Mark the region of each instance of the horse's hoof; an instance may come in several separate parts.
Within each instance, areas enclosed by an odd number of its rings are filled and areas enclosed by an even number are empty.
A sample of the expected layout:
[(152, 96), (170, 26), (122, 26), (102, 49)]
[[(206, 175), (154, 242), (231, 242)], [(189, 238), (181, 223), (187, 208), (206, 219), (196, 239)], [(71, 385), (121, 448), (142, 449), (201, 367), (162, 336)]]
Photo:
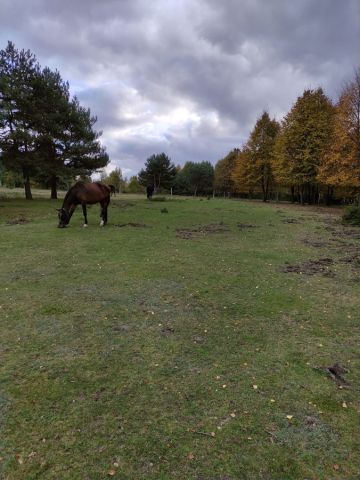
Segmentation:
[(88, 226), (88, 224), (84, 224), (83, 227), (83, 228), (87, 228)]
[(103, 219), (100, 223), (100, 226), (103, 227), (104, 226), (104, 222)]

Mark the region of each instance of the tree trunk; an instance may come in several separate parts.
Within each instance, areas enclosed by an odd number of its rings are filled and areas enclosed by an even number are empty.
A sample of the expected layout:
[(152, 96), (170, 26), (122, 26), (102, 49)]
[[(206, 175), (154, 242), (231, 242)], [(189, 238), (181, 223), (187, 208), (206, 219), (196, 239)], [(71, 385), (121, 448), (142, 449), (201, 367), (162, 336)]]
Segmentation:
[(57, 182), (56, 175), (52, 175), (49, 180), (50, 185), (51, 189), (51, 199), (57, 199)]
[(295, 187), (293, 186), (291, 186), (291, 202), (294, 203), (295, 203)]
[(29, 175), (25, 169), (23, 169), (24, 186), (25, 192), (25, 196), (26, 200), (31, 200), (33, 199), (31, 191), (30, 179)]
[(305, 204), (304, 203), (303, 196), (304, 191), (303, 193), (303, 186), (302, 184), (299, 188), (300, 202), (301, 205)]

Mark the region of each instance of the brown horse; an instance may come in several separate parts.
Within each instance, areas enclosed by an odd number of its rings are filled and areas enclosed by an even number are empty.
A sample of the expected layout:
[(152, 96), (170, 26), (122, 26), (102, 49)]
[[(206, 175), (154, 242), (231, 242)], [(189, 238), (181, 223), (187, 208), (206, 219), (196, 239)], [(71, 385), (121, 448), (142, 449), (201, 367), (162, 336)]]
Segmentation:
[(88, 183), (78, 182), (70, 188), (65, 196), (62, 208), (58, 210), (59, 223), (58, 227), (63, 228), (69, 224), (72, 215), (76, 208), (76, 206), (81, 204), (84, 217), (84, 227), (88, 227), (87, 218), (87, 212), (86, 205), (91, 204), (100, 203), (101, 207), (100, 215), (101, 219), (100, 226), (106, 225), (107, 221), (107, 210), (110, 200), (110, 195), (111, 191), (110, 187), (100, 182)]

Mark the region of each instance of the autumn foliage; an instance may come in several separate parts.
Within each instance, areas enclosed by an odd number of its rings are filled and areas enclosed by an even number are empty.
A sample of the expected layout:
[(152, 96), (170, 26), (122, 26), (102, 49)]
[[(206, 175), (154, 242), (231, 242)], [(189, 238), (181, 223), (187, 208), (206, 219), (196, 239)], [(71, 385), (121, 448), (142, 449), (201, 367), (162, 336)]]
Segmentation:
[(261, 197), (265, 201), (271, 198), (278, 198), (279, 193), (290, 196), (291, 200), (303, 203), (315, 203), (323, 201), (329, 202), (335, 196), (346, 198), (350, 201), (355, 199), (360, 200), (360, 68), (355, 71), (354, 79), (344, 86), (335, 106), (321, 88), (305, 90), (279, 124), (275, 119), (271, 120), (268, 112), (264, 112), (257, 120), (248, 140), (241, 149), (234, 149), (223, 159), (218, 162), (215, 168), (215, 190), (228, 194), (236, 194)]

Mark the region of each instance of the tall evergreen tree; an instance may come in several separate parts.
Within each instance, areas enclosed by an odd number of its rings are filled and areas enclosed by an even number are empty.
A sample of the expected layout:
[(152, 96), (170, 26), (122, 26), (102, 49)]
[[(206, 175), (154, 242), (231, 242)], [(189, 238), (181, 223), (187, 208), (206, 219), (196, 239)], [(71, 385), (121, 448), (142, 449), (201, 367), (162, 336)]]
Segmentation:
[(176, 172), (176, 167), (171, 163), (171, 159), (164, 153), (159, 154), (155, 154), (151, 156), (146, 160), (145, 165), (145, 169), (143, 169), (139, 172), (138, 177), (139, 183), (144, 186), (153, 185), (156, 191), (162, 188), (168, 189), (172, 187), (175, 178)]
[(2, 161), (5, 167), (22, 173), (24, 180), (25, 194), (27, 199), (32, 199), (30, 184), (30, 176), (36, 172), (36, 145), (37, 135), (33, 125), (34, 89), (35, 83), (40, 74), (40, 67), (34, 55), (28, 50), (18, 51), (12, 42), (8, 42), (6, 49), (0, 51), (0, 149)]
[(212, 193), (214, 178), (214, 168), (211, 163), (207, 161), (201, 162), (186, 162), (183, 168), (178, 173), (176, 181), (177, 190), (183, 193), (193, 194), (195, 197), (198, 193), (207, 194)]
[(59, 72), (53, 72), (47, 68), (41, 69), (34, 55), (27, 51), (18, 51), (10, 41), (5, 50), (0, 51), (0, 148), (2, 161), (7, 169), (23, 172), (26, 198), (31, 199), (30, 176), (38, 177), (41, 182), (47, 181), (51, 186), (51, 197), (55, 199), (58, 178), (80, 175), (87, 175), (107, 165), (109, 158), (99, 140), (101, 133), (93, 129), (97, 118), (91, 115), (90, 110), (81, 106), (76, 97), (70, 100), (69, 85), (61, 79)]

